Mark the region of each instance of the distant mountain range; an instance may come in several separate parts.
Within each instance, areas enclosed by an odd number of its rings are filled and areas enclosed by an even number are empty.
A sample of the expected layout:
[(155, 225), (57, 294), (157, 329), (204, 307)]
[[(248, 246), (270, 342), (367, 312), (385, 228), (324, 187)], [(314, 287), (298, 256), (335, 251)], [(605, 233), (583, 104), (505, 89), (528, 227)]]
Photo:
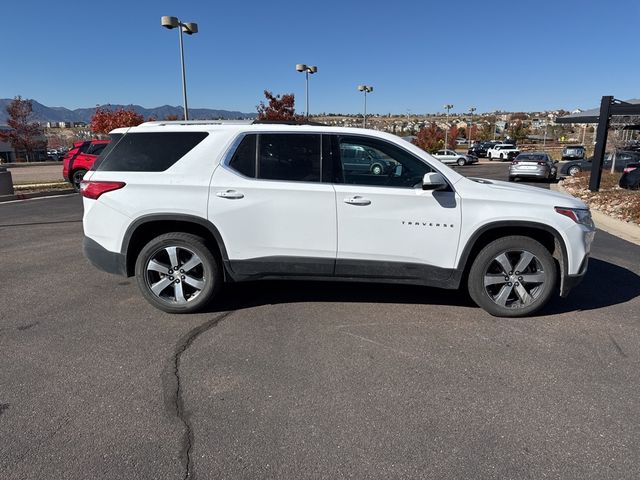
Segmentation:
[[(95, 112), (96, 108), (80, 108), (73, 110), (62, 107), (47, 107), (32, 99), (33, 114), (31, 120), (39, 122), (90, 122), (91, 118)], [(182, 107), (166, 105), (149, 109), (138, 105), (110, 105), (101, 106), (111, 109), (123, 108), (131, 109), (140, 114), (146, 119), (152, 117), (158, 120), (162, 120), (171, 115), (181, 118), (183, 113)], [(257, 113), (246, 113), (234, 111), (200, 108), (189, 108), (189, 119), (198, 120), (227, 119), (245, 119), (257, 117)], [(13, 99), (0, 99), (0, 124), (6, 123), (8, 116), (5, 108)]]

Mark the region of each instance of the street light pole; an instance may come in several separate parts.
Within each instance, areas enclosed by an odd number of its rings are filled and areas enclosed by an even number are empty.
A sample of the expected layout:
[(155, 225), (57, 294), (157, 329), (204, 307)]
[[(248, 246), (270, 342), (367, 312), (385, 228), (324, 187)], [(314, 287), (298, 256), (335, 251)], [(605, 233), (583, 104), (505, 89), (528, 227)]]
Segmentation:
[(471, 108), (470, 106), (470, 120), (468, 130), (469, 130), (469, 134), (467, 135), (469, 148), (471, 147), (471, 140), (472, 130), (471, 130), (473, 119), (473, 115), (476, 110), (476, 108), (472, 106)]
[(372, 86), (362, 85), (358, 85), (358, 90), (364, 92), (364, 107), (363, 124), (363, 128), (366, 128), (367, 102), (367, 93), (371, 93), (373, 91), (373, 87)]
[(297, 64), (295, 69), (299, 72), (305, 72), (305, 85), (306, 107), (306, 115), (307, 121), (309, 116), (309, 74), (313, 74), (318, 72), (317, 66), (308, 66), (305, 64)]
[(178, 28), (179, 32), (179, 41), (181, 64), (182, 88), (183, 98), (184, 120), (188, 120), (188, 109), (186, 87), (186, 78), (184, 57), (183, 38), (183, 32), (189, 35), (191, 35), (198, 32), (198, 25), (192, 22), (182, 23), (177, 17), (169, 16), (163, 16), (161, 19), (161, 25), (168, 29)]
[(451, 104), (445, 104), (444, 107), (445, 108), (447, 112), (446, 119), (445, 138), (445, 144), (444, 148), (447, 149), (448, 147), (448, 132), (449, 128), (448, 123), (449, 111), (455, 106)]

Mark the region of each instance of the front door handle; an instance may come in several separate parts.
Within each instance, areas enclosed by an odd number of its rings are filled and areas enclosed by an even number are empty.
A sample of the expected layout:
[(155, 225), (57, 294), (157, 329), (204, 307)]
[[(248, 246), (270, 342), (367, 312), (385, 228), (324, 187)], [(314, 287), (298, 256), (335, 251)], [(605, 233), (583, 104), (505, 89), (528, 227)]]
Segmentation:
[(346, 198), (345, 197), (344, 202), (351, 205), (366, 206), (371, 204), (371, 201), (367, 199), (360, 196), (352, 196), (354, 197)]
[(227, 190), (225, 191), (220, 191), (216, 193), (217, 196), (221, 198), (230, 199), (239, 199), (244, 198), (244, 194), (241, 193), (234, 190)]

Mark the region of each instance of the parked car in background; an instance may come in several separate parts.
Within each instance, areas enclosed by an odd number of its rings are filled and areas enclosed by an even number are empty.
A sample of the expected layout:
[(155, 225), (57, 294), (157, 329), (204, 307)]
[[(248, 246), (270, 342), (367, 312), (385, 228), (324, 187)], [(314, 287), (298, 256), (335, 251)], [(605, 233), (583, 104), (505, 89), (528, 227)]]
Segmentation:
[(511, 160), (517, 156), (521, 151), (515, 146), (511, 144), (506, 144), (498, 144), (488, 149), (487, 153), (487, 157), (491, 160), (498, 159), (502, 161), (507, 160)]
[(585, 147), (581, 145), (568, 145), (563, 148), (562, 153), (562, 160), (581, 160), (585, 158)]
[(341, 156), (344, 160), (343, 167), (346, 172), (360, 174), (386, 175), (390, 173), (395, 167), (397, 163), (391, 159), (383, 157), (377, 150), (358, 145), (346, 144), (341, 144)]
[(556, 164), (546, 152), (528, 152), (526, 153), (520, 153), (513, 161), (509, 169), (509, 181), (514, 181), (520, 178), (538, 178), (550, 180), (557, 178), (557, 169)]
[(574, 176), (583, 171), (590, 171), (591, 167), (592, 157), (590, 158), (572, 161), (563, 161), (559, 163), (558, 168), (558, 172), (561, 177)]
[(624, 170), (624, 172), (619, 181), (619, 187), (627, 189), (636, 190), (640, 189), (640, 163), (629, 164)]
[(445, 149), (444, 150), (440, 150), (431, 155), (443, 163), (448, 164), (456, 164), (462, 166), (469, 164), (478, 163), (478, 157), (466, 154), (461, 154), (453, 150)]
[(603, 169), (611, 169), (613, 164), (614, 171), (619, 172), (623, 172), (626, 167), (630, 164), (636, 163), (640, 163), (640, 152), (632, 151), (617, 151), (612, 154), (605, 155), (603, 163)]
[[(602, 169), (606, 170), (610, 170), (612, 166), (612, 163), (615, 159), (614, 171), (619, 172), (623, 172), (627, 165), (635, 163), (640, 163), (640, 152), (632, 151), (618, 151), (613, 154), (610, 152), (605, 153)], [(559, 166), (559, 172), (560, 176), (574, 176), (583, 171), (590, 171), (592, 163), (593, 157), (586, 158), (588, 159), (565, 162), (561, 162)]]
[(477, 142), (472, 145), (468, 150), (468, 154), (473, 155), (480, 158), (484, 158), (487, 157), (487, 153), (488, 149), (498, 144), (503, 143), (499, 141), (485, 141), (483, 142)]
[(75, 190), (79, 191), (81, 182), (86, 172), (92, 167), (98, 156), (107, 145), (109, 144), (110, 140), (88, 140), (74, 143), (73, 148), (69, 150), (63, 159), (63, 178), (70, 183), (71, 183)]

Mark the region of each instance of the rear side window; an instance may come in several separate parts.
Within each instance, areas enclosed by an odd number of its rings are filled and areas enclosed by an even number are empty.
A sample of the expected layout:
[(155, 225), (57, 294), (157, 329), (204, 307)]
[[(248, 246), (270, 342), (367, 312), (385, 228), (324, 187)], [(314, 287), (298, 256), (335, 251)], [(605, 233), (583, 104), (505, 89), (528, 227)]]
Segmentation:
[(101, 162), (95, 170), (104, 171), (124, 171), (157, 172), (163, 171), (169, 168), (204, 139), (208, 134), (204, 132), (153, 132), (151, 133), (128, 133), (116, 143), (112, 141), (113, 147), (110, 151), (100, 157)]
[(247, 177), (254, 178), (256, 169), (256, 135), (251, 134), (244, 137), (229, 163), (230, 167)]
[(258, 178), (263, 179), (289, 181), (320, 182), (321, 136), (316, 134), (261, 134), (259, 138), (258, 159)]
[(107, 144), (105, 143), (98, 143), (94, 144), (91, 144), (89, 148), (87, 149), (86, 153), (89, 154), (98, 156), (105, 148)]

